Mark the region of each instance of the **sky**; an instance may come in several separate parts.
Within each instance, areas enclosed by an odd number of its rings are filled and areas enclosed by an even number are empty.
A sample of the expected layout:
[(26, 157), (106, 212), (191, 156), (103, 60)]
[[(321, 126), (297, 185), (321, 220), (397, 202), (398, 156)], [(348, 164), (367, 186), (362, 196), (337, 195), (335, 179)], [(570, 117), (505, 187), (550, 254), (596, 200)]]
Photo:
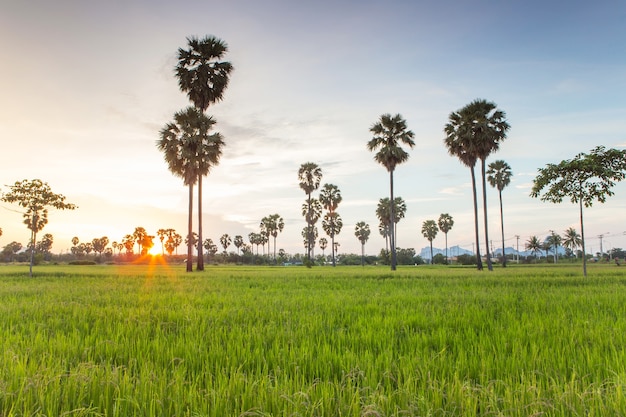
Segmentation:
[[(261, 218), (278, 212), (286, 224), (276, 244), (289, 253), (304, 253), (301, 232), (306, 225), (300, 210), (306, 196), (297, 183), (299, 165), (313, 161), (323, 169), (322, 183), (337, 184), (344, 198), (337, 210), (343, 220), (339, 253), (360, 253), (360, 244), (354, 235), (355, 223), (365, 221), (373, 230), (364, 252), (375, 255), (385, 246), (374, 211), (380, 198), (389, 197), (388, 173), (365, 147), (372, 135), (369, 129), (384, 113), (401, 114), (416, 139), (408, 161), (394, 171), (395, 193), (407, 202), (407, 216), (398, 224), (397, 247), (421, 249), (429, 244), (420, 231), (423, 222), (448, 212), (455, 220), (447, 242), (473, 251), (473, 214), (470, 171), (446, 152), (443, 129), (450, 114), (478, 97), (494, 102), (506, 115), (511, 128), (499, 151), (486, 161), (507, 160), (515, 176), (503, 193), (506, 246), (522, 246), (531, 235), (543, 236), (573, 227), (580, 231), (577, 205), (566, 202), (554, 205), (528, 196), (538, 169), (600, 146), (626, 148), (626, 3), (622, 0), (577, 1), (345, 0), (282, 0), (182, 1), (115, 0), (104, 2), (76, 0), (0, 0), (0, 185), (5, 193), (15, 181), (39, 178), (79, 207), (73, 211), (52, 211), (43, 232), (54, 235), (53, 253), (69, 252), (74, 235), (84, 243), (105, 235), (117, 242), (140, 226), (153, 235), (159, 228), (173, 228), (186, 235), (188, 193), (180, 178), (173, 177), (156, 146), (160, 130), (190, 103), (178, 87), (174, 72), (177, 48), (185, 48), (188, 36), (214, 35), (228, 43), (227, 59), (234, 67), (223, 101), (210, 106), (206, 113), (214, 117), (226, 144), (220, 162), (203, 181), (203, 236), (217, 242), (225, 232), (232, 237), (258, 231)], [(585, 230), (588, 252), (598, 252), (601, 235), (604, 249), (626, 248), (626, 184), (620, 183), (608, 201), (585, 210)], [(25, 245), (30, 237), (17, 206), (0, 202), (0, 248), (15, 240)], [(489, 233), (492, 247), (501, 247), (498, 193), (488, 188)], [(445, 239), (440, 232), (432, 245), (443, 249)]]

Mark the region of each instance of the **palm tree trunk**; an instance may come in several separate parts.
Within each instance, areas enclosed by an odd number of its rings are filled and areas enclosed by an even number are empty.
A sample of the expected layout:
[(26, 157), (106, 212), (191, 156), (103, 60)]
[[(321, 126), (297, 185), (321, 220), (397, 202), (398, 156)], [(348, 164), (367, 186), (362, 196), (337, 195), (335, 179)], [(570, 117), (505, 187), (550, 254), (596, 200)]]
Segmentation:
[(199, 175), (198, 178), (198, 239), (197, 250), (198, 254), (197, 261), (197, 271), (204, 271), (204, 256), (203, 251), (202, 228), (202, 175)]
[(486, 249), (486, 255), (488, 270), (491, 271), (493, 270), (489, 248), (488, 227), (487, 203), (486, 188), (486, 180), (485, 159), (481, 159), (481, 166), (482, 186), (483, 202), (484, 224), (485, 237)]
[(478, 214), (476, 183), (475, 177), (474, 166), (470, 167), (472, 182), (474, 211), (475, 229), (476, 256), (477, 260), (477, 270), (482, 270), (483, 268), (480, 252), (479, 237)]
[(583, 265), (583, 273), (584, 277), (587, 277), (586, 253), (585, 246), (584, 228), (583, 225), (583, 205), (582, 198), (579, 198), (580, 219), (581, 233), (581, 237)]
[(189, 197), (188, 220), (188, 244), (187, 253), (186, 272), (193, 272), (193, 233), (192, 228), (193, 206), (193, 185), (189, 183)]
[(362, 257), (361, 261), (362, 263), (362, 267), (364, 267), (364, 245), (362, 242)]
[(312, 259), (312, 240), (313, 232), (311, 222), (311, 195), (309, 192), (308, 197), (308, 210), (306, 219), (307, 221), (307, 256), (310, 263)]
[(503, 212), (503, 207), (501, 190), (499, 190), (500, 213), (501, 215), (501, 225), (502, 245), (502, 266), (506, 268), (506, 259), (505, 248), (504, 233)]
[(331, 237), (331, 242), (332, 264), (334, 268), (336, 266), (335, 261), (335, 251), (334, 236), (334, 232)]
[(430, 242), (430, 252), (431, 256), (430, 263), (431, 265), (434, 264), (433, 259), (433, 253), (432, 240), (428, 241)]
[(444, 233), (445, 237), (446, 252), (446, 256), (445, 260), (447, 266), (448, 263), (448, 244), (447, 237), (447, 233), (448, 232)]
[(394, 204), (393, 181), (393, 171), (390, 171), (390, 228), (389, 226), (390, 234), (390, 238), (391, 260), (391, 270), (394, 271), (396, 270), (396, 263), (397, 263), (395, 242), (394, 219)]

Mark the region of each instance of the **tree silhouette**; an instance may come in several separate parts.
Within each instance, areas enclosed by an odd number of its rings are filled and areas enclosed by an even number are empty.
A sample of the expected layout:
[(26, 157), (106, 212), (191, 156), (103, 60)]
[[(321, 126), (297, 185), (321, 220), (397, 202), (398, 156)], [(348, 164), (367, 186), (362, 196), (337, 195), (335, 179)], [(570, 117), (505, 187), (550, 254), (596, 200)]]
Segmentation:
[(502, 251), (502, 266), (506, 268), (505, 240), (504, 235), (503, 206), (502, 199), (502, 190), (510, 184), (512, 173), (511, 168), (508, 163), (502, 160), (497, 160), (489, 164), (487, 172), (487, 179), (491, 186), (498, 190), (500, 207), (501, 227)]

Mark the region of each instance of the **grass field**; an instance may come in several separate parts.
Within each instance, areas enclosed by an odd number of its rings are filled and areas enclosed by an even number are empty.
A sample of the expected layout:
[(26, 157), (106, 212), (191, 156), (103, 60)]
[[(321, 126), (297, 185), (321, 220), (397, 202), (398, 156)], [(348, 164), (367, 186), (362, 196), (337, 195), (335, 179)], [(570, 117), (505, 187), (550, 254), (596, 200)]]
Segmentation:
[(186, 274), (182, 268), (161, 266), (39, 266), (29, 279), (27, 267), (0, 266), (0, 416), (576, 416), (626, 416), (626, 267), (591, 265), (588, 279), (581, 276), (580, 266), (511, 267), (488, 273), (465, 268), (407, 267), (392, 273), (386, 268), (337, 267), (207, 267), (206, 272)]

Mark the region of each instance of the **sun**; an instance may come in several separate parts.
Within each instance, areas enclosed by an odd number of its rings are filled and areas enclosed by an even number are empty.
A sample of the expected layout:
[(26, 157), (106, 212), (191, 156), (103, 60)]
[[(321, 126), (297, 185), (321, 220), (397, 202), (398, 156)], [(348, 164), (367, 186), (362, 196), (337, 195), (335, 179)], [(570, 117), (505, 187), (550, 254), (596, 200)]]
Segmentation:
[(161, 251), (158, 245), (154, 245), (149, 249), (148, 254), (150, 254), (152, 256), (156, 256), (161, 255)]

